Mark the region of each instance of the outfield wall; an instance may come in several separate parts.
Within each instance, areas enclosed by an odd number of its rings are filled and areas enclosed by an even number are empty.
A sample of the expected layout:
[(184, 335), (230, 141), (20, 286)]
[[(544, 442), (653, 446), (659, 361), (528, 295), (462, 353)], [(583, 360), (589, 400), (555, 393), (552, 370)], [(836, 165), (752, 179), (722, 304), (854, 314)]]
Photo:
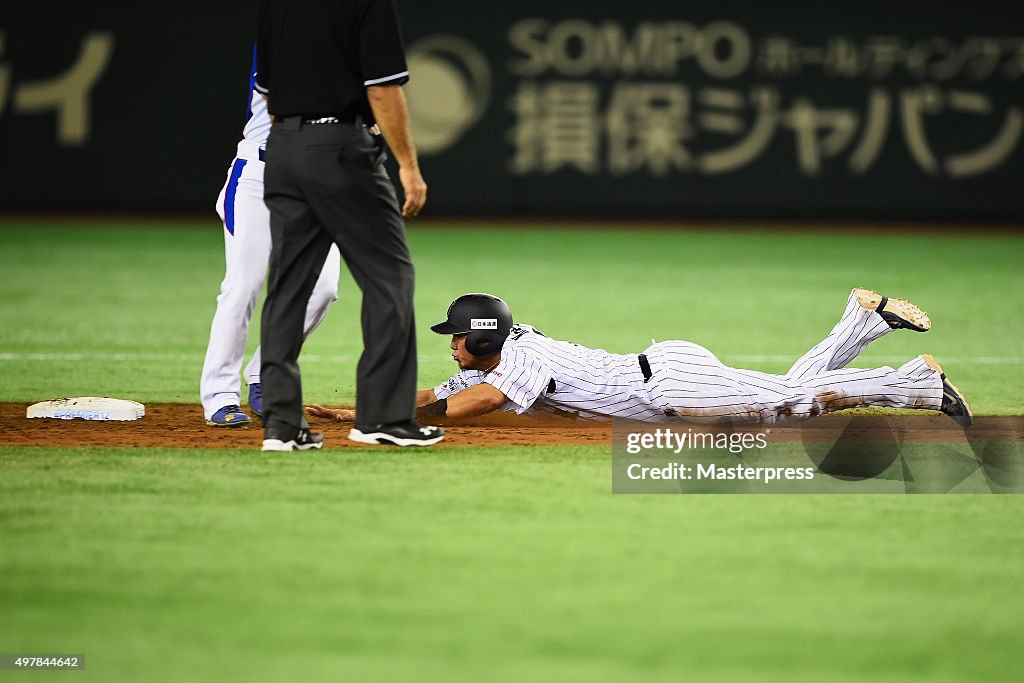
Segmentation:
[[(1024, 221), (1024, 9), (974, 1), (953, 12), (923, 2), (785, 3), (571, 2), (560, 0), (484, 4), (459, 0), (434, 3), (399, 0), (412, 76), (407, 91), (434, 215), (616, 215), (924, 219)], [(62, 1), (6, 3), (0, 18), (0, 208), (88, 210), (202, 210), (212, 208), (245, 114), (256, 3), (233, 0), (205, 3), (184, 0), (172, 6), (135, 4), (128, 9)]]

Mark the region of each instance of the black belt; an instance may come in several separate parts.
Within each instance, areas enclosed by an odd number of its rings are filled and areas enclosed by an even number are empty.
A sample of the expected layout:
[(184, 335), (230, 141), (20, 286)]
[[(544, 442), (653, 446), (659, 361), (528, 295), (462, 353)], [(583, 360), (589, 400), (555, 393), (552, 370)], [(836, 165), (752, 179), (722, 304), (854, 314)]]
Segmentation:
[(652, 375), (651, 367), (645, 354), (638, 354), (638, 363), (644, 378), (645, 383), (651, 379)]
[[(644, 378), (645, 383), (651, 379), (653, 374), (648, 360), (645, 354), (638, 354), (638, 363)], [(555, 393), (557, 387), (554, 379), (550, 377), (546, 393), (550, 394)]]
[(349, 124), (356, 124), (361, 120), (356, 114), (326, 114), (324, 115), (309, 115), (275, 116), (273, 122), (294, 125), (298, 124), (305, 125)]
[(260, 148), (258, 152), (258, 156), (260, 161), (265, 162), (265, 149), (261, 148)]

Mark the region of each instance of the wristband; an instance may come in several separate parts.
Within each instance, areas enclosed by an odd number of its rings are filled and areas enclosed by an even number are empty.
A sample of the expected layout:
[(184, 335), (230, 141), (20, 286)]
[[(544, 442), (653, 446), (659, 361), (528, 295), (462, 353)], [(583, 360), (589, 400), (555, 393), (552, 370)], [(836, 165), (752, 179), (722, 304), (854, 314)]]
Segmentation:
[(416, 412), (417, 419), (444, 418), (447, 412), (447, 400), (443, 398), (434, 402), (418, 408)]

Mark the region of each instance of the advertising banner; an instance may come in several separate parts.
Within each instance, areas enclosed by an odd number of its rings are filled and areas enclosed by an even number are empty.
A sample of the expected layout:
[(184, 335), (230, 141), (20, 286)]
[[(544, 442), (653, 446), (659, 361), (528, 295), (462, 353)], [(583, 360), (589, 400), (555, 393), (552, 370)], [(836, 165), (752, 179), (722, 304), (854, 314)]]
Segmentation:
[[(956, 10), (923, 3), (777, 4), (726, 2), (707, 4), (532, 1), (487, 6), (453, 0), (440, 4), (399, 1), (412, 79), (405, 88), (434, 214), (822, 218), (1020, 221), (1024, 214), (1024, 11), (1018, 6), (973, 4)], [(173, 14), (146, 5), (125, 12), (60, 1), (47, 6), (17, 2), (0, 17), (0, 135), (3, 157), (2, 208), (145, 210), (206, 210), (215, 198), (244, 121), (256, 3), (178, 3)]]

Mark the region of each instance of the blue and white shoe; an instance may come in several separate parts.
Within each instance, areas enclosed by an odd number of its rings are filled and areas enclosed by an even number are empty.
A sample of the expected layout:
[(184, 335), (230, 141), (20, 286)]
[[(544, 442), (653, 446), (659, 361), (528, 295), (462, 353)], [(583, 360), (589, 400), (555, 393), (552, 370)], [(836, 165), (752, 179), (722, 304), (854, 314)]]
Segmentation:
[(249, 385), (249, 389), (248, 404), (252, 413), (257, 416), (262, 417), (262, 398), (261, 383), (254, 383)]
[(250, 425), (252, 421), (250, 417), (242, 411), (240, 405), (230, 405), (222, 408), (215, 412), (206, 422), (207, 425), (219, 427), (245, 427)]

